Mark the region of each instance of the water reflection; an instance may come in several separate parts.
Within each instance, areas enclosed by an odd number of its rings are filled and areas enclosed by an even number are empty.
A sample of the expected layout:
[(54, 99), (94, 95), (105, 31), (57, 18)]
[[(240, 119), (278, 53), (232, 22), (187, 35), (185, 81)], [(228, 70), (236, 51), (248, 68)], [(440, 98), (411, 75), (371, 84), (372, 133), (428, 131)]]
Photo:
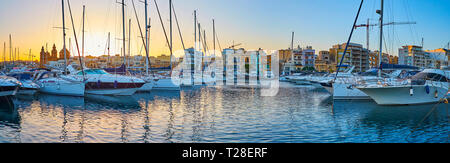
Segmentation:
[(13, 127), (18, 127), (16, 126), (20, 125), (20, 116), (14, 103), (13, 99), (9, 98), (2, 98), (1, 97), (0, 102), (2, 105), (0, 105), (0, 123), (6, 125)]
[[(352, 140), (357, 138), (365, 140), (368, 142), (448, 142), (449, 129), (448, 120), (448, 104), (434, 104), (402, 106), (381, 106), (370, 100), (371, 101), (334, 101), (333, 106), (333, 112), (335, 119), (336, 125), (345, 130), (351, 129), (352, 134), (358, 133), (361, 137), (357, 136), (349, 140)], [(430, 112), (430, 116), (422, 123), (425, 117)], [(436, 106), (436, 111), (431, 109)], [(431, 137), (434, 139), (429, 139)]]
[[(404, 106), (397, 107), (379, 106), (371, 101), (333, 101), (326, 91), (312, 87), (301, 87), (282, 84), (278, 96), (268, 97), (260, 96), (261, 90), (257, 89), (226, 89), (219, 87), (212, 88), (204, 87), (184, 89), (180, 91), (154, 91), (150, 93), (140, 93), (126, 97), (98, 96), (90, 96), (83, 98), (47, 95), (43, 94), (35, 97), (17, 98), (15, 109), (0, 109), (0, 142), (90, 142), (107, 143), (111, 142), (152, 143), (227, 142), (267, 143), (306, 142), (407, 142), (405, 139), (427, 112), (430, 105), (408, 107)], [(410, 141), (417, 142), (444, 142), (449, 128), (445, 114), (445, 105), (435, 113), (411, 137)]]

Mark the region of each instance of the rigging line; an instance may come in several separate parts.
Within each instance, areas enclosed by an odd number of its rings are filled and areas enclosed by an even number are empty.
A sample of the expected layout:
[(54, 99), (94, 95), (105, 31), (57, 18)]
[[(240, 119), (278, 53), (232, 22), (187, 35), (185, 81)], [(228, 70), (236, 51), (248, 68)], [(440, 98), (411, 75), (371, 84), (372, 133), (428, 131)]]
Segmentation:
[(219, 40), (217, 32), (217, 30), (215, 36), (216, 34), (216, 38), (220, 51), (222, 51), (222, 50)]
[(174, 15), (174, 17), (176, 21), (176, 23), (178, 30), (182, 45), (184, 50), (186, 50), (182, 35), (181, 31), (177, 17), (173, 3), (172, 2), (172, 7)]
[[(358, 20), (361, 9), (364, 2), (364, 0), (361, 0), (361, 4), (360, 5), (354, 22), (352, 26), (351, 32), (348, 39), (345, 49), (343, 54), (339, 65), (337, 70), (336, 75), (333, 81), (335, 81), (339, 73), (340, 67), (341, 67), (346, 53), (348, 49), (349, 43), (350, 45), (351, 38), (353, 34), (357, 21)], [(336, 55), (339, 56), (339, 53)]]
[(137, 21), (137, 26), (138, 24), (140, 34), (142, 39), (143, 44), (145, 48), (146, 54), (146, 58), (149, 64), (150, 61), (149, 54), (149, 53), (147, 49), (147, 48), (144, 37), (142, 31), (139, 19), (137, 13), (134, 3), (134, 0), (132, 0), (133, 7)]
[(159, 17), (163, 30), (166, 40), (168, 46), (170, 51), (172, 51), (172, 48), (169, 42), (169, 41), (164, 25), (163, 20), (162, 20), (158, 5), (157, 4), (156, 0), (154, 0), (154, 1), (157, 11)]
[[(73, 30), (76, 44), (78, 53), (78, 57), (81, 59), (79, 59), (80, 63), (81, 71), (82, 69), (83, 78), (84, 82), (86, 80), (85, 77), (85, 75), (83, 63), (81, 57), (79, 48), (78, 44), (77, 37), (75, 29), (75, 25), (74, 25), (72, 13), (70, 5), (70, 1), (68, 0), (67, 0), (69, 9), (69, 11), (72, 23)], [(67, 49), (62, 49), (65, 50)]]

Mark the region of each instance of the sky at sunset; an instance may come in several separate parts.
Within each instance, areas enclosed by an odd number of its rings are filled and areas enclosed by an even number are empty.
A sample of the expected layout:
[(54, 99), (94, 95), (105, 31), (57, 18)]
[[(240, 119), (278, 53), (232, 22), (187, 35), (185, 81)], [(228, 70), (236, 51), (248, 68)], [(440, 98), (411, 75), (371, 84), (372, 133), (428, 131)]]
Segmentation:
[[(256, 49), (261, 48), (269, 50), (285, 49), (290, 46), (291, 32), (295, 31), (295, 46), (312, 46), (316, 51), (327, 50), (334, 44), (346, 42), (359, 6), (360, 0), (173, 0), (182, 31), (183, 38), (187, 47), (192, 47), (194, 38), (193, 10), (198, 10), (198, 17), (203, 29), (205, 29), (209, 47), (212, 48), (212, 19), (216, 20), (216, 29), (221, 47), (226, 48), (234, 43), (242, 43), (242, 47), (249, 49)], [(1, 0), (0, 11), (0, 29), (1, 53), (3, 56), (3, 42), (9, 49), (9, 34), (12, 35), (13, 47), (20, 48), (21, 58), (27, 57), (30, 48), (37, 58), (41, 48), (48, 44), (49, 51), (55, 42), (59, 51), (62, 47), (62, 30), (54, 27), (62, 27), (61, 0)], [(450, 0), (385, 0), (385, 22), (418, 22), (414, 25), (385, 26), (384, 39), (387, 52), (396, 55), (400, 46), (408, 44), (420, 45), (423, 36), (425, 49), (446, 48), (450, 38)], [(121, 5), (114, 0), (70, 0), (78, 39), (81, 49), (82, 6), (86, 4), (85, 43), (85, 54), (97, 56), (105, 54), (108, 32), (111, 32), (111, 54), (120, 54), (122, 33), (122, 20)], [(156, 56), (163, 54), (169, 54), (159, 18), (153, 0), (149, 0), (150, 5), (151, 29), (150, 56)], [(125, 0), (127, 23), (128, 19), (132, 19), (131, 36), (131, 55), (146, 54), (141, 50), (142, 42), (132, 6), (131, 0)], [(369, 18), (372, 23), (377, 23), (379, 17), (375, 12), (380, 6), (380, 0), (365, 0), (358, 24), (365, 24)], [(77, 55), (72, 27), (67, 2), (65, 2), (66, 27), (71, 29), (67, 31), (67, 46), (70, 38), (72, 45), (72, 55)], [(169, 28), (169, 13), (168, 0), (157, 0), (167, 30)], [(366, 28), (358, 28), (355, 32), (352, 41), (366, 46)], [(375, 50), (378, 46), (379, 32), (378, 28), (371, 28), (370, 50)], [(173, 31), (174, 51), (182, 48), (176, 25), (174, 20), (173, 25)], [(144, 22), (144, 5), (138, 0), (134, 0), (142, 27)]]

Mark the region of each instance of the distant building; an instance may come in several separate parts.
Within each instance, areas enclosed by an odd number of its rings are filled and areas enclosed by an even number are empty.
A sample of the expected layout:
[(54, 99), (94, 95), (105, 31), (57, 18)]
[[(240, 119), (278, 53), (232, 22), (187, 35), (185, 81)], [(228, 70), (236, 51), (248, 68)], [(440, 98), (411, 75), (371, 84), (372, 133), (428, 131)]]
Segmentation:
[(439, 68), (442, 66), (449, 66), (450, 50), (442, 48), (438, 49), (432, 50), (426, 50), (426, 53), (428, 53), (428, 55), (431, 61), (428, 61), (429, 65), (429, 66), (433, 66), (437, 68)]
[(279, 59), (280, 63), (285, 63), (292, 59), (292, 49), (284, 49), (286, 50), (281, 50), (277, 51), (279, 52)]
[[(44, 47), (42, 47), (40, 54), (40, 64), (39, 62), (40, 67), (44, 67), (44, 65), (49, 64), (52, 62), (51, 64), (56, 65), (60, 64), (58, 63), (64, 63), (62, 62), (55, 63), (60, 60), (64, 60), (64, 52), (62, 49), (59, 54), (59, 59), (58, 56), (58, 51), (55, 44), (53, 44), (53, 46), (50, 54), (48, 51), (44, 50)], [(66, 51), (66, 55), (69, 62), (70, 64), (70, 53), (67, 49)]]
[(315, 61), (315, 67), (316, 71), (321, 72), (332, 72), (336, 71), (336, 64), (333, 64), (335, 61), (331, 59), (335, 57), (331, 55), (329, 51), (320, 51), (318, 56), (317, 57)]
[(425, 50), (424, 52), (421, 46), (410, 45), (406, 45), (408, 46), (401, 46), (403, 47), (399, 49), (399, 64), (404, 65), (414, 66), (424, 68), (426, 67), (426, 59)]
[[(370, 68), (378, 68), (379, 66), (379, 51), (373, 51), (375, 52), (370, 52), (369, 55), (369, 62)], [(382, 56), (382, 62), (385, 63), (391, 63), (390, 58), (392, 57), (389, 54), (385, 53), (383, 53)]]
[[(347, 50), (347, 53), (344, 58), (342, 63), (345, 65), (355, 66), (354, 72), (355, 71), (360, 72), (364, 72), (370, 68), (369, 59), (369, 51), (362, 46), (361, 44), (351, 43), (350, 43)], [(331, 55), (334, 56), (335, 63), (334, 64), (338, 65), (342, 59), (342, 56), (345, 50), (346, 44), (346, 43), (342, 44), (335, 45), (329, 50)]]
[[(302, 69), (306, 67), (315, 68), (315, 57), (316, 59), (315, 50), (310, 46), (305, 47), (307, 48), (301, 48), (299, 45), (296, 49), (290, 50), (279, 50), (280, 59), (280, 63), (282, 63), (282, 61), (287, 61), (282, 64), (284, 74), (290, 74), (292, 73), (301, 71)], [(289, 57), (287, 55), (291, 54)]]

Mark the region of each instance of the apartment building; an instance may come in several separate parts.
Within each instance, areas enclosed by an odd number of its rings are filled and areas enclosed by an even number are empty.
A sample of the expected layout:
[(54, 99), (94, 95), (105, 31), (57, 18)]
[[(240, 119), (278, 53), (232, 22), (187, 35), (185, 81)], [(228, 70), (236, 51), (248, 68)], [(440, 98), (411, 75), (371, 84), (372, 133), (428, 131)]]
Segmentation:
[(402, 48), (399, 48), (399, 64), (404, 65), (414, 66), (424, 68), (428, 66), (426, 66), (427, 60), (426, 55), (421, 46), (412, 45), (408, 45), (406, 46), (402, 46)]
[[(345, 55), (342, 63), (345, 65), (355, 66), (355, 67), (354, 71), (359, 72), (363, 72), (369, 69), (370, 68), (369, 59), (369, 51), (362, 46), (361, 44), (351, 43), (350, 43), (348, 47), (346, 55)], [(331, 55), (335, 57), (334, 61), (336, 61), (334, 64), (338, 65), (342, 59), (342, 57), (344, 53), (346, 45), (346, 43), (342, 44), (334, 45), (329, 51)]]

